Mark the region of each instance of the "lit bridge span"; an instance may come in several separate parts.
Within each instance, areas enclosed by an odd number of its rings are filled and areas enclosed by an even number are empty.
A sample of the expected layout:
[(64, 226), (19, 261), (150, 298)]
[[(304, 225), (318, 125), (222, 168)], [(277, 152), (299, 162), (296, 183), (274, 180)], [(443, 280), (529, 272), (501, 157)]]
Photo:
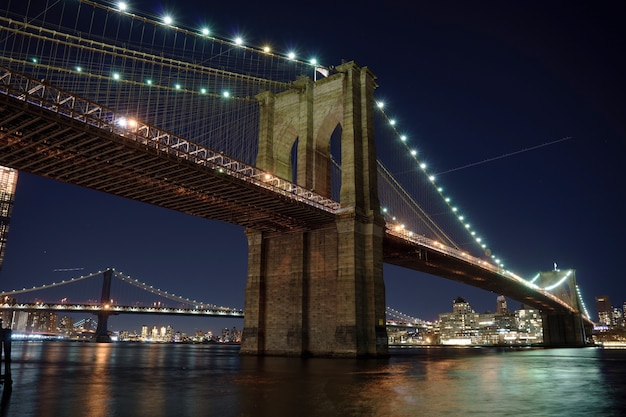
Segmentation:
[[(41, 5), (31, 1), (13, 2), (0, 19), (0, 165), (212, 220), (219, 220), (245, 227), (249, 243), (249, 265), (244, 336), (245, 352), (257, 354), (385, 355), (383, 262), (451, 279), (511, 297), (543, 311), (555, 344), (583, 344), (583, 322), (590, 324), (573, 280), (565, 297), (547, 290), (554, 282), (549, 278), (539, 286), (510, 272), (451, 203), (407, 139), (373, 98), (376, 86), (374, 73), (351, 62), (328, 68), (319, 64), (210, 36), (203, 30), (179, 27), (88, 0)], [(285, 316), (285, 307), (276, 302), (289, 287), (294, 322), (277, 328), (275, 317)], [(326, 288), (312, 290), (308, 283), (321, 279)], [(314, 333), (332, 320), (337, 326)], [(270, 340), (286, 340), (285, 345), (275, 345)]]

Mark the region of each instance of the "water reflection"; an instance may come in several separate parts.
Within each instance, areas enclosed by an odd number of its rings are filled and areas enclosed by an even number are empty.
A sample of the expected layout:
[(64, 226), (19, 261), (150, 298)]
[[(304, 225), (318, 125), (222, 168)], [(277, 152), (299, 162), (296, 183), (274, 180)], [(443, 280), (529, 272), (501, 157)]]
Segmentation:
[(609, 353), (593, 349), (505, 351), (433, 349), (399, 351), (387, 360), (311, 359), (239, 357), (237, 349), (230, 346), (62, 343), (25, 344), (14, 346), (13, 388), (8, 415), (27, 416), (146, 416), (154, 417), (183, 416), (326, 416), (502, 415), (507, 414), (583, 416), (591, 410), (597, 415), (618, 415), (625, 411), (626, 351)]

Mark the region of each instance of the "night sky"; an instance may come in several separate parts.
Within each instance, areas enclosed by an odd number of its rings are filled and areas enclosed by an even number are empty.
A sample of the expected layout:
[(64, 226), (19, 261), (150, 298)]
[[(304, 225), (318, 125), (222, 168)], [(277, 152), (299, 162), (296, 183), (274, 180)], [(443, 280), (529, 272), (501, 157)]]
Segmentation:
[[(617, 1), (593, 4), (510, 2), (455, 2), (388, 1), (280, 3), (267, 2), (207, 2), (186, 7), (183, 1), (162, 2), (128, 2), (135, 13), (156, 16), (167, 9), (182, 26), (194, 28), (208, 21), (218, 37), (229, 39), (241, 33), (248, 44), (260, 46), (270, 40), (276, 52), (296, 49), (302, 57), (316, 56), (325, 66), (353, 60), (377, 73), (377, 98), (386, 101), (386, 110), (411, 137), (411, 141), (450, 194), (511, 270), (528, 279), (540, 271), (551, 270), (555, 261), (560, 269), (573, 269), (592, 317), (596, 318), (594, 296), (607, 294), (616, 307), (626, 301), (626, 280), (621, 265), (625, 244), (623, 161), (626, 151), (625, 13)], [(109, 266), (172, 292), (225, 306), (243, 307), (248, 245), (242, 228), (194, 217), (21, 173), (17, 190), (5, 262), (0, 275), (0, 289), (37, 285), (103, 269)], [(478, 312), (495, 309), (497, 295), (437, 277), (385, 266), (387, 305), (422, 319), (435, 320), (440, 312), (450, 311), (453, 298), (464, 296)], [(113, 318), (110, 322), (114, 330), (171, 322), (179, 330), (243, 327), (243, 322), (220, 319), (180, 321), (164, 316), (157, 318)], [(509, 300), (509, 307), (518, 308), (519, 302)], [(54, 270), (84, 268), (78, 272)]]

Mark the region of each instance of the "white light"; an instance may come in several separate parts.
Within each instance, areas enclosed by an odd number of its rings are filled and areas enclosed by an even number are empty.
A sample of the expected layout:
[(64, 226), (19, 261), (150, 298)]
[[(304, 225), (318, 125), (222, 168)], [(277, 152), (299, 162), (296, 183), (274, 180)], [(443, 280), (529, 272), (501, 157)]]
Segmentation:
[(121, 11), (125, 11), (127, 8), (127, 4), (124, 2), (119, 2), (118, 5), (118, 9)]
[(224, 91), (223, 93), (223, 97), (227, 98), (230, 97), (230, 93), (228, 91)]
[(380, 109), (384, 108), (385, 103), (380, 101), (376, 103), (378, 108), (380, 108)]
[(431, 175), (430, 177), (429, 175), (429, 180), (432, 182), (436, 181), (435, 180), (435, 176)]
[(175, 89), (179, 90), (180, 88), (181, 90), (181, 85), (179, 84), (175, 84)]
[(397, 122), (393, 119), (392, 119), (390, 120), (389, 121), (390, 125), (394, 126), (396, 123)]
[(442, 187), (438, 187), (437, 191), (441, 193), (443, 192), (443, 188)]
[(76, 69), (77, 72), (81, 72), (82, 70), (83, 69), (79, 66), (77, 66)]
[(417, 155), (417, 152), (418, 151), (414, 150), (409, 151), (412, 153), (410, 154), (414, 156)]
[(477, 237), (476, 240), (477, 243), (479, 243), (483, 240), (479, 237)]
[(173, 22), (173, 20), (171, 16), (167, 15), (163, 17), (163, 22), (168, 25), (171, 25)]
[(403, 135), (400, 137), (401, 141), (405, 142), (407, 139), (406, 135)]
[(460, 215), (462, 216), (457, 217), (459, 218), (459, 220), (463, 221), (464, 220), (464, 216)]
[(120, 74), (118, 73), (113, 73), (113, 77), (115, 80), (119, 80), (120, 78)]
[(210, 34), (210, 30), (209, 29), (205, 27), (204, 29), (203, 27), (201, 31), (204, 36), (205, 34), (205, 36)]
[(200, 94), (205, 94), (207, 93), (207, 89), (205, 88), (201, 88), (200, 92), (202, 93)]
[(318, 63), (317, 59), (316, 58), (312, 58), (311, 60), (310, 58), (310, 64), (313, 65), (317, 65)]
[(288, 54), (288, 58), (292, 60), (295, 59), (296, 56), (294, 52), (289, 52)]
[(147, 79), (149, 80), (146, 80), (146, 84), (151, 85), (152, 84), (152, 80), (151, 79)]
[(271, 52), (271, 48), (268, 46), (264, 46), (263, 50), (266, 54), (267, 53)]
[(420, 166), (420, 168), (424, 170), (425, 168), (426, 170), (427, 165), (425, 163), (421, 163)]
[(452, 210), (454, 212), (456, 212), (458, 209), (455, 207), (453, 207)]
[(240, 37), (236, 37), (234, 40), (235, 44), (240, 45), (244, 44), (243, 43), (243, 39)]

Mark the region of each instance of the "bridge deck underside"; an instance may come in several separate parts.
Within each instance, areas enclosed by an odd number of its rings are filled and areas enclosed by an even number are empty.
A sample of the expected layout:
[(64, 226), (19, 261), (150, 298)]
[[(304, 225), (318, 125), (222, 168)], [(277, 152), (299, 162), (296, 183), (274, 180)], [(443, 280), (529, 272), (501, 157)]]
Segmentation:
[(487, 270), (476, 265), (462, 260), (397, 238), (387, 234), (384, 240), (384, 262), (395, 265), (449, 279), (490, 291), (497, 295), (504, 295), (525, 304), (543, 311), (567, 312), (566, 308), (543, 294), (521, 283), (517, 283), (500, 274)]
[(137, 143), (128, 139), (45, 109), (33, 106), (8, 95), (1, 95), (0, 100), (0, 164), (26, 172), (132, 199), (204, 218), (218, 220), (269, 232), (310, 229), (333, 221), (334, 214), (291, 199), (232, 175), (226, 175), (216, 170)]

